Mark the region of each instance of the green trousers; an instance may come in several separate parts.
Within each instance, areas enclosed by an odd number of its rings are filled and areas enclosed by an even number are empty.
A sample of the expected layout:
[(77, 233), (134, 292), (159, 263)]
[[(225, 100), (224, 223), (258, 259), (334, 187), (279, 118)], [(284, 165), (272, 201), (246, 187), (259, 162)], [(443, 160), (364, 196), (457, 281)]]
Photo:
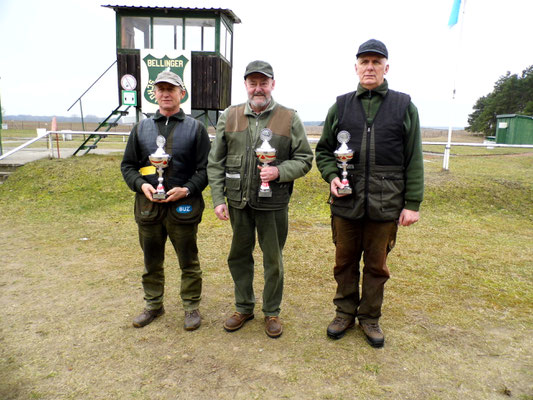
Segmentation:
[(253, 313), (255, 304), (255, 297), (253, 288), (254, 268), (253, 251), (255, 247), (256, 233), (260, 247), (263, 253), (264, 278), (263, 301), (263, 306), (262, 310), (265, 316), (278, 316), (280, 312), (280, 305), (282, 300), (284, 271), (282, 253), (288, 233), (288, 206), (281, 210), (269, 211), (255, 210), (247, 206), (243, 209), (229, 207), (230, 219), (233, 231), (233, 237), (230, 252), (228, 258), (228, 264), (235, 286), (235, 304), (237, 312), (246, 313)]
[(197, 309), (201, 300), (202, 280), (202, 274), (198, 257), (197, 240), (198, 224), (176, 224), (169, 221), (167, 216), (162, 222), (148, 225), (138, 225), (140, 244), (144, 254), (144, 263), (145, 267), (142, 280), (147, 310), (159, 309), (163, 304), (165, 279), (164, 270), (165, 246), (168, 236), (176, 252), (181, 270), (181, 288), (180, 293), (184, 310), (189, 311)]

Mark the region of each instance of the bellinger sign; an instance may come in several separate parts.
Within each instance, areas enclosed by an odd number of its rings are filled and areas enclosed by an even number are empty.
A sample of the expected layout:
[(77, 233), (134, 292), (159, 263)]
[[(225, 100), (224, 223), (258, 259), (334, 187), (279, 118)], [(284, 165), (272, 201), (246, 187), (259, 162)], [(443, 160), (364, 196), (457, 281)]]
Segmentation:
[(191, 73), (191, 52), (186, 50), (175, 50), (163, 51), (151, 49), (141, 49), (141, 85), (142, 107), (143, 113), (155, 113), (158, 109), (158, 105), (155, 98), (154, 85), (155, 80), (158, 74), (165, 70), (169, 70), (180, 76), (186, 87), (186, 93), (184, 98), (182, 99), (180, 108), (187, 114), (191, 113), (190, 103)]

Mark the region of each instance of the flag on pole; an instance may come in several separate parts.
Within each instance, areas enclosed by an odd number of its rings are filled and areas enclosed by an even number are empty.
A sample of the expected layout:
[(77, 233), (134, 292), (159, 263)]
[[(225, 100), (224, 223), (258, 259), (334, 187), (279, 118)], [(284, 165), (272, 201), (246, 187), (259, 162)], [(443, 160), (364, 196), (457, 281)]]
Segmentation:
[(450, 28), (457, 24), (458, 21), (460, 8), (461, 4), (461, 0), (453, 0), (453, 4), (451, 12), (448, 23), (448, 25)]

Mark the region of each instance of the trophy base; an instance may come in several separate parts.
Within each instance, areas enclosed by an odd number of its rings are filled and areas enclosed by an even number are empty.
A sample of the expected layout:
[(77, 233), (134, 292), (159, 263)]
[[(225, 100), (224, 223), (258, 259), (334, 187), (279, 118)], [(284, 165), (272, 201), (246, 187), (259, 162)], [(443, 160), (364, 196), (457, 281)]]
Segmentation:
[(258, 197), (272, 197), (272, 192), (271, 190), (265, 191), (261, 191), (261, 189), (258, 193)]
[(167, 196), (166, 193), (154, 193), (152, 196), (153, 199), (160, 200), (165, 200)]
[(352, 194), (352, 190), (351, 187), (343, 187), (345, 188), (341, 188), (337, 189), (337, 192), (340, 194)]

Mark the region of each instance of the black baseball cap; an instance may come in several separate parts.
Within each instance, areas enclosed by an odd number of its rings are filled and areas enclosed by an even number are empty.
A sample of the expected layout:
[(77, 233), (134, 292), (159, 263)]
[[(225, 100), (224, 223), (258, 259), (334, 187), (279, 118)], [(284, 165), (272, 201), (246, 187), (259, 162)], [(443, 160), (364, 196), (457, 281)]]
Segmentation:
[(388, 51), (384, 43), (375, 39), (371, 39), (361, 44), (356, 55), (357, 59), (361, 55), (365, 53), (376, 53), (388, 58)]

